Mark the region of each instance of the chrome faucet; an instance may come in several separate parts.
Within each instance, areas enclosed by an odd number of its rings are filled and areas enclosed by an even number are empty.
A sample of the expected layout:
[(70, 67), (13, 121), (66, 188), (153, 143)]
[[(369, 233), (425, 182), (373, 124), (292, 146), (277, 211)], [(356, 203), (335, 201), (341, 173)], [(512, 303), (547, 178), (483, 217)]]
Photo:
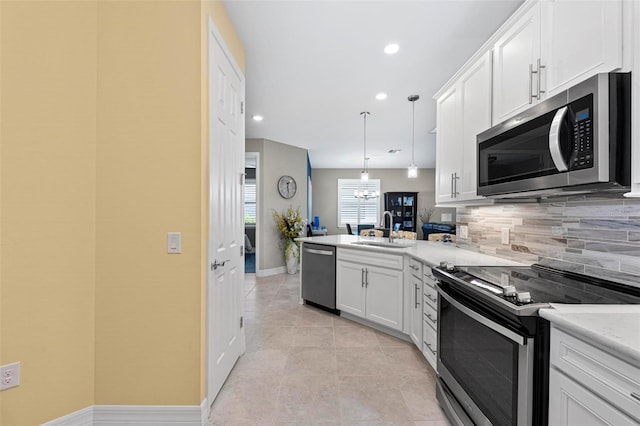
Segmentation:
[(385, 224), (385, 218), (388, 214), (390, 223), (389, 228), (389, 234), (388, 239), (389, 243), (393, 243), (394, 239), (392, 235), (393, 229), (393, 217), (390, 211), (384, 211), (382, 220), (380, 224), (380, 226), (384, 228)]

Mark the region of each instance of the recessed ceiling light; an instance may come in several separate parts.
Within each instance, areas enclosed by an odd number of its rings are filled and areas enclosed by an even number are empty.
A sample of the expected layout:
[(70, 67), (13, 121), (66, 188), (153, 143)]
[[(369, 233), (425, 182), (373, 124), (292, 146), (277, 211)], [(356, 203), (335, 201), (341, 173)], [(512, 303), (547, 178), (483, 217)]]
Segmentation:
[(397, 53), (399, 50), (399, 45), (394, 43), (386, 45), (384, 49), (384, 51), (385, 53), (390, 55), (393, 54)]
[(387, 95), (388, 94), (380, 92), (382, 93), (378, 93), (375, 97), (379, 100), (383, 100), (387, 98)]
[(389, 152), (387, 153), (392, 154), (396, 154), (402, 150), (400, 149), (391, 149), (387, 151)]
[(258, 122), (263, 120), (264, 118), (263, 116), (259, 115), (255, 115), (252, 117), (254, 121), (258, 121)]

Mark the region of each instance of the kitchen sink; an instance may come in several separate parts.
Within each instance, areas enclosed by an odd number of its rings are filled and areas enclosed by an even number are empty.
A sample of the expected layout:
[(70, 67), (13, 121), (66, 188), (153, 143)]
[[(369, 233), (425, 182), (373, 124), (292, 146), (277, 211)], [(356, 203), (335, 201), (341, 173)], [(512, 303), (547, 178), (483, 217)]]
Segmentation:
[(351, 244), (357, 245), (370, 246), (388, 248), (393, 248), (402, 249), (410, 247), (416, 243), (406, 242), (397, 242), (389, 243), (391, 242), (371, 241), (358, 241)]

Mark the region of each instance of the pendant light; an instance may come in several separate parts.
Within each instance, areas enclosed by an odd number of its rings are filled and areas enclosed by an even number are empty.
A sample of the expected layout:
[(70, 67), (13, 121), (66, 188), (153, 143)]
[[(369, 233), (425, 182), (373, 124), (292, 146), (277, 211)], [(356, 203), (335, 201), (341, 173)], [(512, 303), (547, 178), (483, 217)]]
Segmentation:
[(368, 174), (367, 163), (368, 159), (366, 155), (366, 121), (367, 115), (371, 114), (368, 112), (362, 112), (359, 114), (363, 116), (364, 124), (364, 135), (363, 168), (361, 172), (361, 185), (365, 186), (365, 190), (354, 190), (354, 196), (355, 198), (367, 200), (374, 199), (378, 197), (377, 191), (369, 192), (366, 186), (369, 178)]
[(411, 95), (407, 98), (412, 104), (413, 113), (412, 130), (412, 158), (411, 163), (408, 168), (408, 175), (407, 173), (408, 178), (417, 178), (418, 170), (414, 160), (415, 148), (415, 101), (419, 100), (419, 95)]
[(366, 121), (367, 115), (371, 115), (370, 114), (369, 112), (361, 112), (360, 115), (362, 115), (364, 119), (364, 144), (363, 165), (363, 169), (361, 172), (361, 181), (363, 182), (367, 182), (368, 180), (367, 160), (366, 153)]

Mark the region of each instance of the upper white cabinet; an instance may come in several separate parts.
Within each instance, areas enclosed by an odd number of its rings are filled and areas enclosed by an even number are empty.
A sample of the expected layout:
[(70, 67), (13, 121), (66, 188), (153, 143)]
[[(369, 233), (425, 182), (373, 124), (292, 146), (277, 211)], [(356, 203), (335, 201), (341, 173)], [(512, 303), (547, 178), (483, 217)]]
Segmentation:
[(541, 50), (542, 63), (545, 67), (542, 72), (542, 85), (546, 88), (547, 96), (551, 96), (595, 74), (609, 72), (622, 67), (622, 2), (618, 0), (581, 1), (569, 0), (556, 0), (541, 2), (542, 8), (541, 33), (542, 37)]
[(493, 123), (496, 124), (530, 107), (535, 99), (539, 74), (535, 74), (537, 67), (537, 62), (540, 57), (540, 4), (538, 3), (529, 10), (508, 28), (504, 35), (496, 42), (493, 49), (494, 57)]
[(437, 169), (436, 178), (436, 200), (438, 204), (455, 203), (484, 199), (476, 195), (477, 187), (477, 134), (491, 127), (491, 55), (488, 51), (466, 70), (449, 89), (437, 99), (437, 135), (436, 158)]
[(598, 73), (610, 72), (622, 67), (622, 0), (543, 0), (530, 6), (520, 17), (510, 24), (493, 46), (494, 62), (493, 124), (497, 124), (527, 109), (532, 105), (572, 86)]

